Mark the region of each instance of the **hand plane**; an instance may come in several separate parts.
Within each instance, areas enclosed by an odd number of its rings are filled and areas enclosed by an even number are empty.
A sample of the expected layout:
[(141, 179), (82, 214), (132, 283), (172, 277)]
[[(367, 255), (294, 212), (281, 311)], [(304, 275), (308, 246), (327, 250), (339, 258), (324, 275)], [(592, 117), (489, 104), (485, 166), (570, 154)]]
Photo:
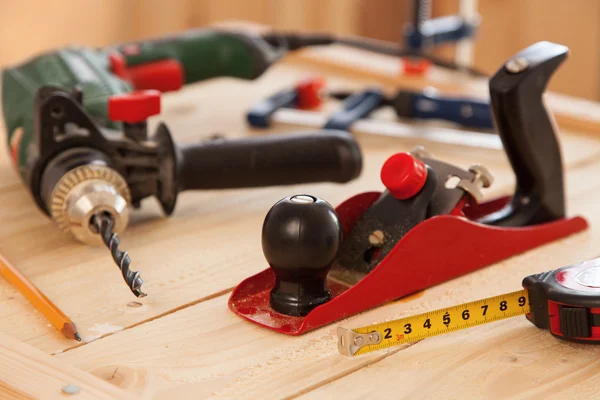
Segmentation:
[(392, 155), (381, 168), (381, 178), (386, 190), (358, 194), (334, 208), (322, 199), (306, 194), (287, 197), (274, 205), (265, 218), (262, 234), (263, 251), (270, 267), (240, 283), (229, 298), (229, 309), (251, 322), (285, 334), (297, 335), (476, 270), (544, 244), (586, 229), (588, 223), (581, 217), (565, 218), (563, 170), (555, 126), (541, 99), (547, 82), (569, 52), (565, 46), (541, 41), (515, 55), (490, 80), (491, 107), (496, 125), (516, 177), (517, 184), (513, 195), (485, 202), (481, 190), (493, 184), (492, 174), (483, 166), (475, 165), (465, 169), (437, 159), (422, 148)]

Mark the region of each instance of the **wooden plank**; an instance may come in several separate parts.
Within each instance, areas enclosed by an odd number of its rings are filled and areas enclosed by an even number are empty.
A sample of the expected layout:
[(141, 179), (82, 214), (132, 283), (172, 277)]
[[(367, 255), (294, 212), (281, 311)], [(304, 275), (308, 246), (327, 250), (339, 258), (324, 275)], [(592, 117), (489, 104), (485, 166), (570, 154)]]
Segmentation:
[[(354, 193), (369, 188), (380, 188), (378, 168), (389, 154), (389, 142), (374, 142), (361, 180), (343, 186), (328, 184), (249, 190), (185, 193), (180, 198), (175, 214), (169, 219), (164, 219), (155, 202), (144, 201), (143, 209), (134, 213), (130, 228), (122, 236), (123, 248), (129, 251), (136, 269), (142, 272), (149, 296), (138, 302), (128, 291), (104, 247), (84, 246), (59, 233), (53, 223), (37, 209), (26, 190), (10, 167), (4, 140), (0, 149), (0, 199), (4, 207), (0, 210), (0, 250), (77, 324), (84, 339), (90, 340), (140, 323), (230, 289), (243, 278), (261, 269), (263, 264), (262, 256), (255, 246), (259, 242), (262, 219), (271, 205), (279, 199), (291, 193), (310, 190), (337, 203)], [(230, 80), (215, 81), (189, 88), (174, 96), (166, 96), (163, 117), (179, 141), (196, 141), (215, 132), (227, 132), (230, 137), (245, 135), (243, 112), (248, 105), (297, 79), (301, 75), (297, 70), (282, 66), (270, 72), (268, 78), (252, 84)], [(61, 352), (73, 346), (75, 342), (62, 338), (48, 324), (10, 285), (0, 279), (0, 330), (49, 353)], [(409, 146), (399, 144), (397, 149), (410, 150)], [(234, 102), (229, 93), (238, 93)]]
[(134, 399), (135, 397), (109, 383), (106, 382), (46, 354), (6, 335), (0, 333), (0, 399), (53, 399), (64, 398), (68, 396), (61, 390), (68, 385), (75, 385), (79, 390), (75, 398), (80, 400), (89, 399), (99, 400), (104, 399)]
[[(346, 376), (352, 377), (344, 382), (345, 388), (340, 394), (352, 391), (361, 373), (373, 370), (368, 387), (374, 387), (385, 382), (386, 394), (415, 393), (435, 380), (435, 393), (439, 394), (458, 379), (463, 383), (470, 375), (481, 376), (478, 371), (489, 371), (493, 364), (501, 373), (495, 378), (475, 380), (466, 394), (492, 396), (503, 382), (517, 379), (515, 389), (508, 384), (502, 393), (516, 394), (518, 390), (533, 390), (531, 382), (548, 383), (538, 392), (542, 394), (554, 389), (554, 380), (546, 379), (546, 374), (556, 379), (560, 371), (574, 379), (565, 383), (579, 383), (578, 393), (589, 393), (595, 386), (594, 380), (584, 378), (594, 373), (593, 364), (600, 354), (600, 348), (561, 343), (546, 332), (540, 331), (517, 317), (502, 324), (415, 343), (407, 361), (403, 356), (405, 350), (395, 349), (354, 358), (339, 355), (336, 347), (335, 324), (298, 337), (291, 337), (275, 333), (242, 320), (226, 309), (226, 294), (56, 356), (100, 377), (112, 376), (117, 366), (122, 388), (139, 395), (166, 398), (192, 396), (218, 398), (289, 398), (309, 392)], [(352, 327), (413, 314), (514, 290), (519, 287), (524, 276), (590, 258), (598, 254), (595, 244), (600, 240), (600, 212), (593, 196), (600, 184), (588, 178), (600, 172), (600, 162), (575, 166), (569, 174), (568, 190), (571, 209), (580, 212), (590, 220), (592, 227), (589, 231), (534, 250), (430, 289), (411, 297), (397, 301), (343, 321), (343, 325)], [(415, 371), (406, 379), (399, 379), (398, 371)], [(459, 343), (458, 348), (444, 349), (441, 343)], [(513, 351), (511, 346), (522, 336), (524, 342)], [(326, 391), (321, 397), (336, 397), (333, 391)], [(419, 377), (419, 371), (428, 368), (434, 370)], [(359, 396), (371, 397), (366, 391), (358, 390)], [(447, 371), (460, 370), (461, 378)], [(498, 347), (488, 356), (488, 350), (494, 346)], [(582, 365), (587, 370), (577, 372)], [(515, 357), (521, 361), (509, 361)]]
[[(193, 10), (196, 4), (190, 0), (179, 0), (175, 2), (166, 2), (159, 0), (131, 0), (130, 5), (132, 18), (128, 23), (130, 31), (130, 37), (135, 40), (146, 38), (153, 38), (176, 33), (194, 27), (193, 14)], [(120, 39), (116, 42), (122, 42), (124, 39)]]
[[(480, 12), (483, 18), (475, 54), (475, 64), (490, 72), (494, 72), (498, 65), (520, 49), (541, 40), (554, 41), (568, 46), (571, 51), (569, 59), (560, 69), (549, 85), (550, 90), (595, 100), (600, 97), (600, 75), (598, 71), (600, 67), (600, 56), (596, 50), (600, 44), (600, 29), (597, 23), (598, 15), (600, 15), (600, 3), (593, 0), (583, 0), (576, 4), (557, 0), (508, 1), (502, 2), (484, 0), (480, 2)], [(502, 35), (502, 39), (498, 40), (498, 34)], [(513, 29), (505, 29), (509, 25)], [(540, 12), (541, 8), (548, 11)]]
[[(354, 34), (367, 37), (399, 43), (403, 42), (403, 34), (404, 24), (412, 18), (412, 13), (413, 1), (377, 0), (361, 0), (357, 6), (358, 18), (358, 26)], [(434, 7), (436, 2), (432, 2)]]
[[(597, 21), (600, 10), (600, 3), (593, 0), (582, 0), (576, 3), (557, 0), (502, 1), (486, 0), (478, 0), (478, 11), (482, 19), (475, 42), (474, 63), (478, 68), (491, 74), (495, 72), (500, 64), (524, 47), (541, 40), (554, 41), (568, 46), (571, 50), (570, 60), (556, 74), (549, 86), (549, 90), (594, 100), (600, 97), (600, 76), (599, 72), (600, 57), (597, 51), (600, 39), (600, 31)], [(432, 3), (434, 17), (459, 13), (459, 4), (465, 3), (458, 0), (447, 0)], [(450, 45), (440, 49), (439, 53), (449, 59), (453, 58), (455, 47)], [(380, 39), (396, 41), (397, 35), (389, 35)]]
[[(326, 2), (320, 2), (320, 6), (325, 8), (324, 13), (321, 13), (326, 16), (325, 20), (321, 22), (320, 30), (330, 32), (334, 34), (343, 35), (341, 34), (349, 35), (356, 34), (358, 27), (358, 19), (361, 13), (360, 7), (361, 3), (361, 0), (330, 0)], [(319, 14), (319, 10), (316, 10), (317, 14)]]
[[(447, 398), (485, 398), (494, 399), (517, 398), (593, 398), (597, 392), (598, 360), (600, 349), (596, 346), (566, 342), (553, 338), (548, 331), (537, 330), (522, 317), (508, 320), (425, 340), (414, 345), (383, 351), (390, 355), (373, 368), (366, 368), (350, 374), (328, 385), (319, 385), (300, 399), (327, 398), (333, 395), (350, 399), (377, 398), (384, 394), (395, 393), (398, 398), (412, 398), (421, 396)], [(536, 270), (525, 259), (520, 268), (522, 276), (555, 268), (551, 258), (571, 252), (572, 260), (564, 262), (561, 266), (599, 256), (596, 245), (600, 237), (599, 221), (600, 213), (592, 198), (597, 189), (588, 186), (585, 190), (575, 189), (570, 202), (571, 208), (582, 211), (591, 224), (591, 231), (550, 246), (536, 263)], [(584, 180), (600, 171), (600, 164), (594, 163), (571, 175), (573, 184), (579, 188), (587, 186)], [(499, 294), (510, 290), (503, 280), (485, 279), (481, 284), (493, 285), (495, 293)], [(516, 288), (521, 280), (515, 279), (511, 287)], [(401, 386), (394, 380), (394, 376), (401, 377)], [(347, 327), (360, 326), (346, 323)], [(560, 251), (556, 246), (564, 246)], [(460, 290), (467, 289), (461, 285)], [(435, 305), (429, 309), (439, 308)]]
[(103, 46), (128, 39), (131, 16), (127, 2), (116, 0), (87, 0), (84, 5), (73, 7), (73, 3), (68, 0), (57, 0), (50, 3), (32, 0), (22, 1), (1, 1), (0, 25), (4, 36), (0, 53), (0, 67), (19, 62), (40, 52), (73, 44), (93, 46)]
[[(81, 246), (58, 234), (53, 224), (38, 211), (10, 167), (4, 141), (0, 148), (0, 199), (4, 207), (0, 210), (0, 249), (77, 323), (83, 336), (90, 341), (104, 335), (113, 335), (71, 350), (74, 343), (63, 339), (4, 282), (0, 282), (0, 331), (68, 360), (135, 393), (167, 398), (207, 394), (257, 396), (273, 373), (282, 383), (289, 376), (298, 376), (298, 382), (289, 386), (282, 384), (270, 396), (298, 394), (379, 360), (380, 354), (357, 361), (331, 358), (333, 326), (299, 338), (283, 337), (244, 322), (225, 309), (226, 292), (243, 278), (266, 267), (260, 249), (260, 228), (266, 211), (277, 199), (296, 192), (312, 192), (336, 204), (356, 192), (383, 188), (378, 178), (380, 165), (393, 152), (411, 149), (412, 144), (369, 137), (360, 137), (366, 160), (362, 178), (345, 186), (326, 184), (252, 190), (192, 193), (182, 195), (175, 214), (169, 219), (161, 219), (157, 205), (145, 202), (143, 210), (135, 212), (131, 227), (123, 236), (123, 244), (146, 279), (150, 296), (138, 302), (134, 301), (104, 249)], [(282, 64), (253, 84), (224, 79), (193, 86), (177, 94), (165, 96), (164, 118), (179, 141), (196, 141), (215, 132), (227, 132), (231, 137), (246, 135), (243, 112), (250, 104), (279, 88), (292, 84), (305, 72)], [(591, 168), (597, 158), (594, 139), (565, 136), (565, 157), (572, 173), (568, 181), (571, 197), (585, 194), (590, 202), (594, 198), (582, 190), (595, 188), (588, 175), (598, 172)], [(432, 145), (433, 154), (464, 166), (483, 161), (497, 174), (498, 182), (491, 194), (507, 193), (514, 180), (503, 155)], [(410, 310), (422, 300), (413, 299), (418, 302), (395, 303), (353, 319), (359, 323)], [(558, 265), (572, 256), (563, 247), (549, 265)], [(434, 291), (431, 296), (454, 302), (462, 299)], [(325, 353), (307, 351), (315, 337)], [(460, 282), (472, 286), (481, 275)], [(225, 332), (223, 341), (215, 343), (215, 333)], [(342, 80), (330, 80), (335, 84), (348, 84)], [(583, 247), (588, 242), (578, 240), (577, 245)], [(248, 394), (241, 393), (249, 386)]]
[[(277, 4), (272, 4), (272, 0), (249, 0), (242, 2), (231, 0), (205, 0), (201, 1), (194, 1), (195, 12), (197, 21), (204, 25), (218, 23), (222, 21), (235, 21), (240, 20), (263, 24), (270, 25), (275, 21), (274, 17), (276, 13)], [(280, 7), (286, 8), (288, 6), (280, 3)]]
[[(181, 194), (174, 216), (164, 219), (155, 201), (145, 201), (141, 210), (134, 212), (129, 229), (122, 236), (122, 247), (129, 251), (136, 269), (141, 271), (149, 296), (140, 302), (131, 295), (104, 247), (90, 247), (79, 244), (58, 232), (52, 222), (37, 209), (23, 185), (10, 168), (4, 141), (0, 147), (0, 197), (3, 207), (0, 211), (0, 250), (76, 323), (84, 339), (89, 341), (136, 325), (229, 290), (242, 279), (263, 268), (264, 262), (259, 248), (261, 221), (271, 205), (279, 199), (293, 193), (308, 191), (321, 196), (336, 204), (358, 192), (382, 188), (379, 178), (379, 167), (392, 152), (412, 149), (417, 141), (390, 141), (386, 139), (362, 136), (358, 138), (365, 153), (365, 165), (361, 179), (346, 185), (325, 184), (251, 190), (190, 192)], [(229, 137), (247, 135), (243, 114), (248, 106), (279, 89), (293, 84), (305, 72), (289, 66), (281, 65), (269, 71), (265, 77), (251, 84), (228, 79), (216, 80), (187, 88), (182, 92), (165, 96), (162, 118), (166, 121), (178, 141), (196, 141), (216, 132), (226, 132)], [(60, 352), (75, 346), (75, 342), (63, 338), (11, 287), (0, 279), (0, 331), (49, 353)], [(497, 184), (495, 191), (508, 191), (514, 179), (507, 168), (504, 154), (437, 145), (426, 145), (435, 155), (464, 166), (484, 161), (505, 185)], [(565, 159), (569, 166), (598, 159), (595, 142), (588, 138), (573, 137), (565, 141)], [(361, 81), (352, 82), (330, 78), (333, 85), (360, 85)]]
[(320, 13), (315, 12), (319, 7), (323, 8), (322, 2), (315, 0), (296, 1), (292, 0), (280, 0), (272, 3), (273, 7), (277, 7), (276, 15), (273, 21), (273, 27), (285, 30), (295, 31), (302, 30), (315, 30), (320, 28)]
[(593, 398), (597, 395), (598, 361), (600, 354), (598, 347), (570, 344), (551, 337), (549, 333), (537, 330), (524, 317), (491, 324), (471, 330), (426, 340), (398, 351), (389, 352), (383, 360), (370, 368), (363, 368), (329, 384), (321, 386), (299, 398), (304, 400), (330, 398), (358, 399), (386, 397), (393, 393), (396, 399), (423, 398), (484, 398), (488, 399), (531, 398), (576, 399)]

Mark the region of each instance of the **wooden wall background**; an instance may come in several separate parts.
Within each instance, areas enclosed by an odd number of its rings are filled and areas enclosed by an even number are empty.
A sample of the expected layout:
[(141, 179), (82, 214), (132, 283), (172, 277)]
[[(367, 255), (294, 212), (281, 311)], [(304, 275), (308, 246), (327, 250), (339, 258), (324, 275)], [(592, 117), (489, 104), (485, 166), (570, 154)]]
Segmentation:
[[(331, 31), (340, 34), (354, 34), (389, 40), (399, 40), (404, 22), (410, 13), (411, 0), (77, 0), (0, 0), (0, 66), (16, 62), (39, 51), (72, 43), (96, 46), (170, 33), (225, 20), (248, 20), (287, 29)], [(592, 99), (600, 99), (600, 1), (590, 0), (567, 1), (561, 0), (479, 0), (479, 11), (483, 19), (476, 46), (474, 62), (477, 67), (491, 73), (516, 51), (539, 40), (548, 40), (565, 44), (571, 48), (571, 59), (561, 69), (551, 84), (551, 90)], [(441, 15), (458, 12), (458, 0), (433, 0), (433, 15)], [(449, 49), (441, 51), (447, 55), (452, 53)]]

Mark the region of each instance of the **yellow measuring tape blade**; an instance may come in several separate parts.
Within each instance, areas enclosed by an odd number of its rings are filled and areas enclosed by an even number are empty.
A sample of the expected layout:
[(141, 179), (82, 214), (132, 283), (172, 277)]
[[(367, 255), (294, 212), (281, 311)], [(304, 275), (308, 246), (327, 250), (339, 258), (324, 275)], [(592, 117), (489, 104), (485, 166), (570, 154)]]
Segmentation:
[(353, 329), (338, 328), (338, 348), (341, 354), (350, 356), (363, 354), (382, 349), (416, 341), (431, 337), (488, 323), (528, 313), (530, 309), (528, 294), (526, 290), (518, 291), (463, 304), (418, 315)]

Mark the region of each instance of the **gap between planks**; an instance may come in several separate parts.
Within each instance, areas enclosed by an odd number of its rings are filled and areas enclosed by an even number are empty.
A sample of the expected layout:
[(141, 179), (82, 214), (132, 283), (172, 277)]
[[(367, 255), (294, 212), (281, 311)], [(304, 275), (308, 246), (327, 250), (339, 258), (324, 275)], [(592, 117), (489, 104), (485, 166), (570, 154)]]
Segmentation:
[(203, 297), (199, 299), (181, 305), (151, 317), (129, 325), (121, 330), (105, 334), (91, 341), (88, 341), (68, 348), (62, 351), (51, 353), (52, 356), (70, 351), (96, 341), (136, 327), (182, 310), (226, 294), (232, 291), (235, 288), (230, 287)]
[(354, 373), (362, 369), (376, 364), (390, 356), (415, 345), (422, 341), (420, 339), (419, 341), (405, 345), (400, 348), (385, 351), (383, 355), (364, 364), (359, 364), (355, 367), (347, 370), (337, 375), (334, 375), (306, 388), (302, 389), (295, 393), (283, 398), (283, 400), (292, 400), (320, 388)]

